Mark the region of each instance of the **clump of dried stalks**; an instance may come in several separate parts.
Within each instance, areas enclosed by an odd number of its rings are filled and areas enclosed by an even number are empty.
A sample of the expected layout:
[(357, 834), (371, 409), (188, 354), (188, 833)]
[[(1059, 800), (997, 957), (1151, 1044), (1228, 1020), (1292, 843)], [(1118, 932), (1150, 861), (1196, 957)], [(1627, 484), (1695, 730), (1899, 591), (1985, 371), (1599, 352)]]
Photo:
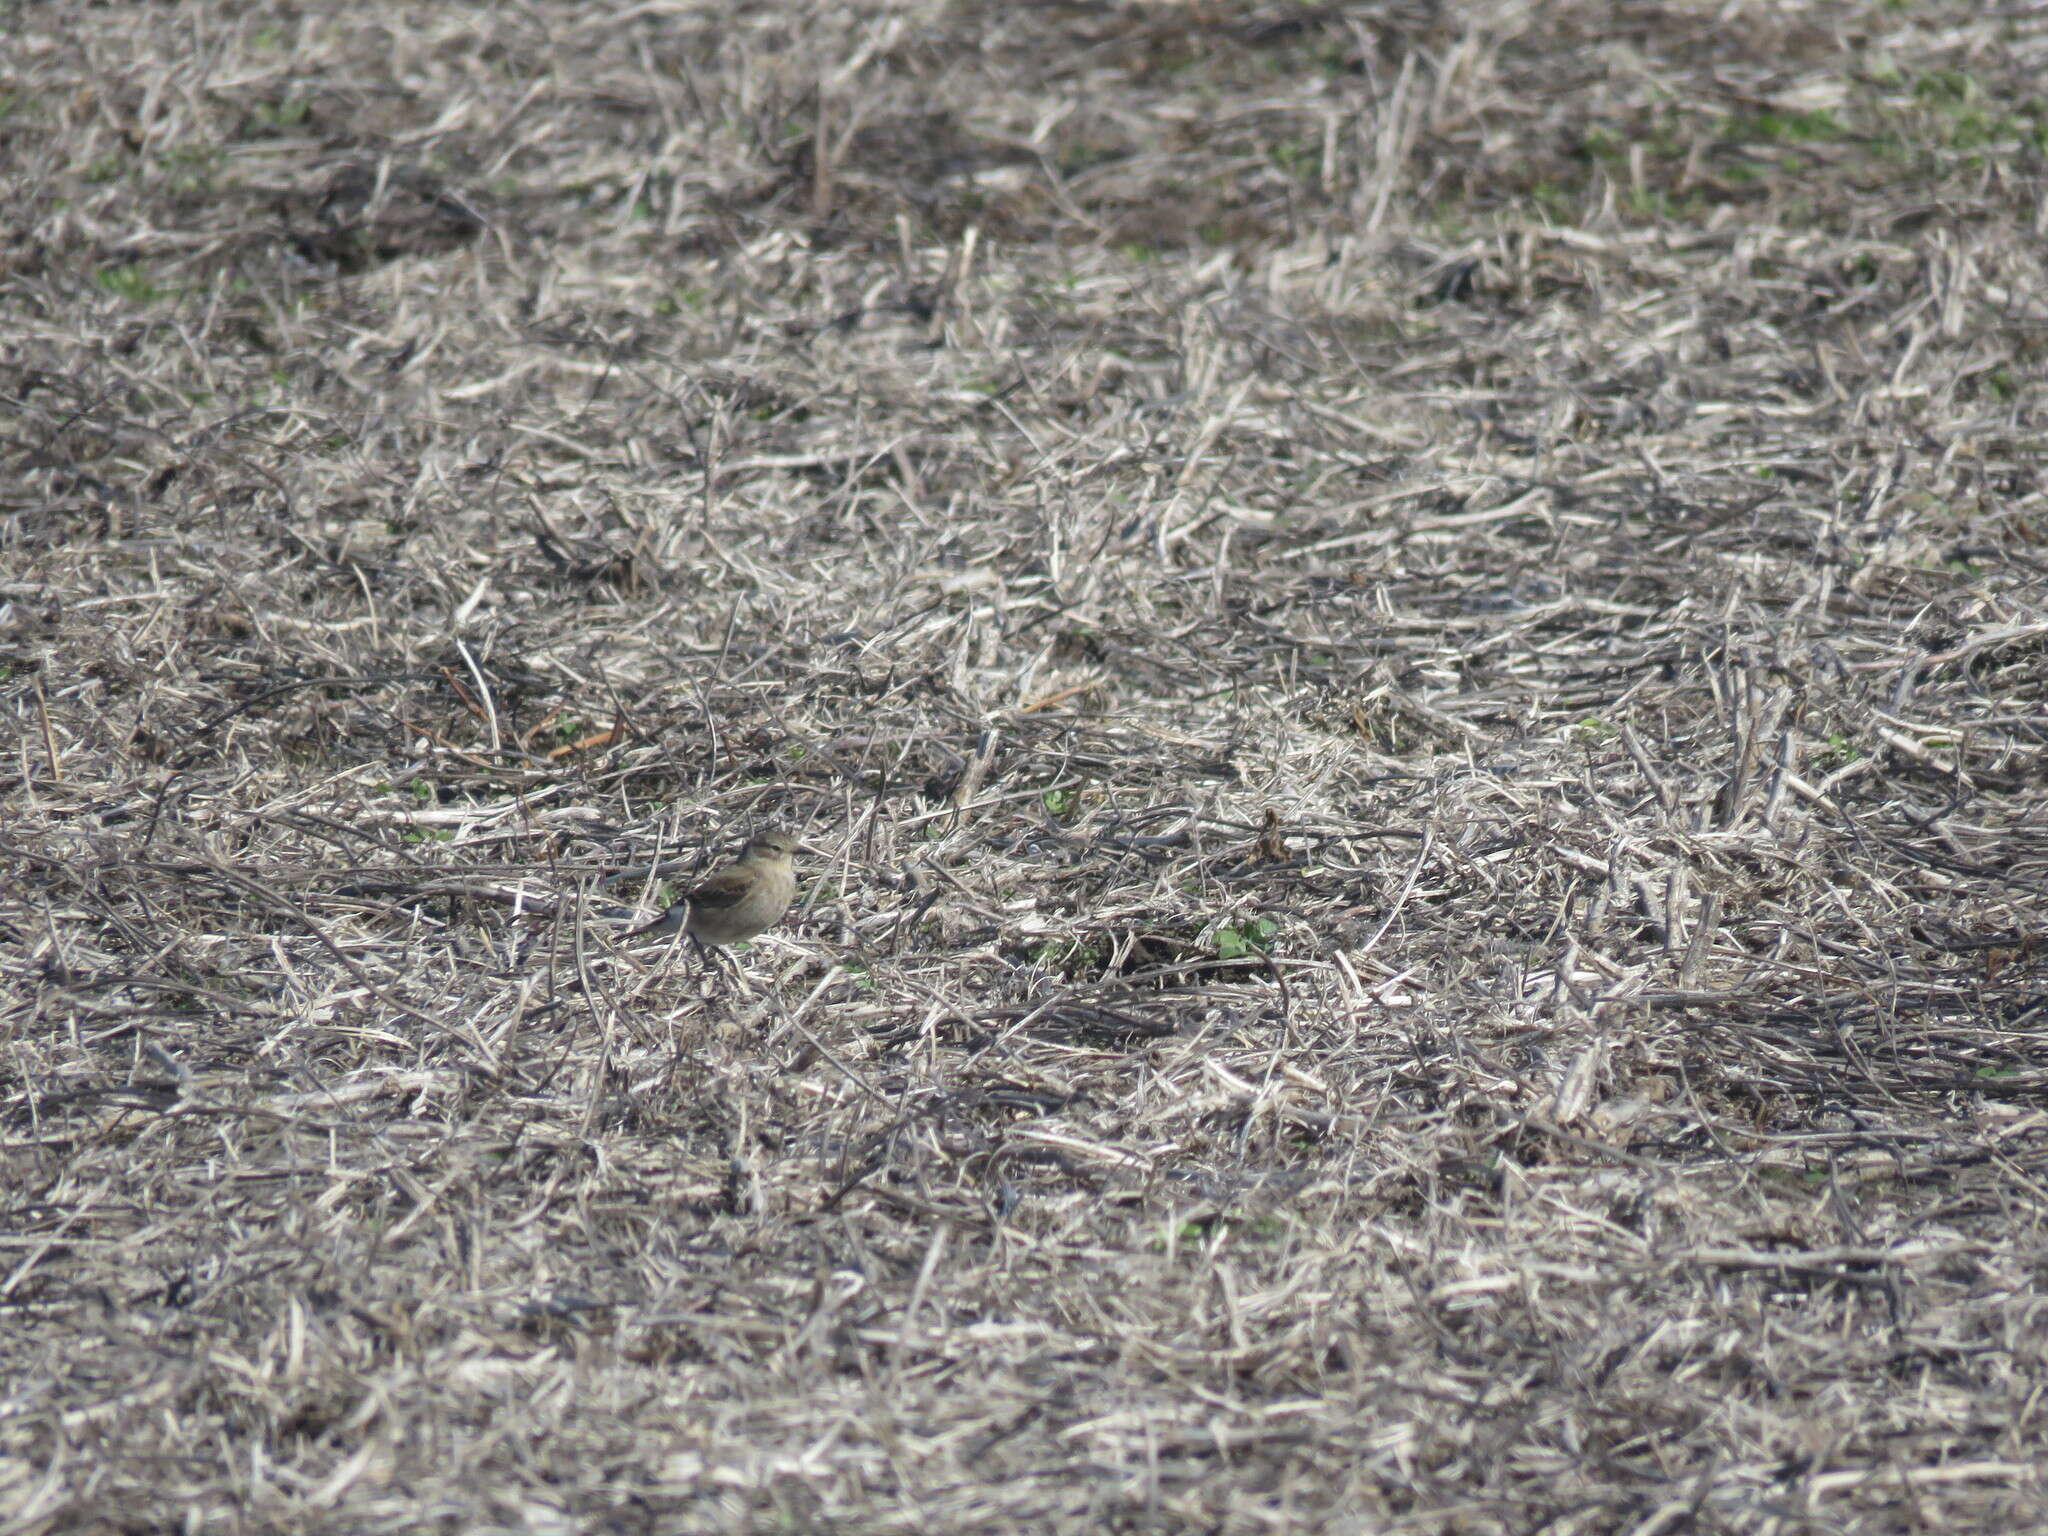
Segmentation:
[[(1812, 1531), (2039, 1528), (2048, 1012), (2048, 695), (2043, 34), (1980, 5), (1188, 7), (229, 6), (13, 6), (0, 63), (0, 711), (0, 1531)], [(804, 904), (729, 985), (617, 936), (628, 918), (771, 816), (810, 840)]]

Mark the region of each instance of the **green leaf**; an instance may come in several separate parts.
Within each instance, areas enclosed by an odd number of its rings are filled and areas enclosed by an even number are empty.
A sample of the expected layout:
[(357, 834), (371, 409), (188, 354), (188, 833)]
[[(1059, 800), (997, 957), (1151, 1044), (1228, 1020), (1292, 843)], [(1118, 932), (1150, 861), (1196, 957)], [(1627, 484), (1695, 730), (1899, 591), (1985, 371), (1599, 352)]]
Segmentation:
[(1214, 941), (1218, 958), (1226, 961), (1238, 959), (1250, 954), (1264, 954), (1278, 930), (1277, 920), (1260, 915), (1231, 925), (1220, 926), (1216, 931)]

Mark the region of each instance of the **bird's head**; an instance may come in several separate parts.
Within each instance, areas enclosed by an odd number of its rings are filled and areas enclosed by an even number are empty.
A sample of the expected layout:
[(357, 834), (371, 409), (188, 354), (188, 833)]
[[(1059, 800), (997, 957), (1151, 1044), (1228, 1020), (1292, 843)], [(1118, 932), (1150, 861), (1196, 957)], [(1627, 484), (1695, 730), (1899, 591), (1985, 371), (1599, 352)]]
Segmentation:
[(756, 834), (747, 845), (745, 855), (748, 859), (780, 863), (789, 863), (798, 846), (798, 839), (791, 833), (781, 829), (771, 829)]

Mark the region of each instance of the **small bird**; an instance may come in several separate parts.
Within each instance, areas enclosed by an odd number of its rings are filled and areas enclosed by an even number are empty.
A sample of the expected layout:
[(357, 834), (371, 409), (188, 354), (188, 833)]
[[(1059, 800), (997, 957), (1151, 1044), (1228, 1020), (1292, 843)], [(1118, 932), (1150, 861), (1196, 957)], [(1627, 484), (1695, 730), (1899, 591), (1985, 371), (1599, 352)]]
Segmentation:
[(793, 861), (798, 839), (784, 830), (772, 829), (754, 835), (737, 859), (684, 893), (658, 920), (626, 934), (627, 938), (682, 930), (695, 944), (724, 946), (750, 939), (779, 921), (792, 903), (797, 889)]

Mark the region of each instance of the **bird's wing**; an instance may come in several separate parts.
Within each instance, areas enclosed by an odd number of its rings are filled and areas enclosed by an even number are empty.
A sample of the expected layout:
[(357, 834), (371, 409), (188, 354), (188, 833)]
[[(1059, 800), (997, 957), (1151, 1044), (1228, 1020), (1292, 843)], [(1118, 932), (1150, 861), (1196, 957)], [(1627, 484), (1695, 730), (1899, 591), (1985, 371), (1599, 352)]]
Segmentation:
[(718, 872), (687, 892), (686, 899), (691, 906), (700, 910), (717, 911), (731, 908), (743, 901), (756, 886), (757, 880), (753, 871), (735, 867)]

